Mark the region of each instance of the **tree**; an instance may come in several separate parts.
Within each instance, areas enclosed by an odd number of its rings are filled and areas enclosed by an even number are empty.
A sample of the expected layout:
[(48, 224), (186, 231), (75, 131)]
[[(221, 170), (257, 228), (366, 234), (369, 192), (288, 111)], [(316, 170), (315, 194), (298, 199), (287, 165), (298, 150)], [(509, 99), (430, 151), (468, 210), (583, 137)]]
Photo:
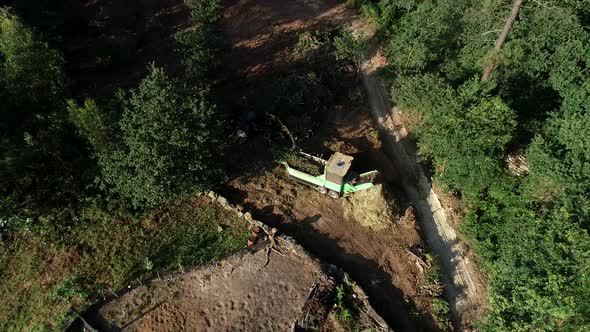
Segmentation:
[(20, 106), (39, 107), (45, 110), (50, 109), (53, 104), (63, 93), (63, 75), (61, 71), (63, 61), (58, 53), (48, 47), (46, 43), (42, 42), (31, 29), (26, 26), (15, 16), (6, 9), (0, 8), (0, 91), (3, 102), (13, 106)]
[[(502, 48), (511, 29), (513, 24), (517, 17), (521, 6), (524, 0), (515, 0), (511, 12), (510, 17), (506, 21), (504, 26), (494, 46), (493, 53), (498, 52)], [(495, 64), (492, 59), (488, 60), (482, 75), (481, 81), (484, 82), (488, 81), (490, 77)]]
[(337, 60), (346, 60), (353, 63), (358, 73), (361, 71), (363, 62), (368, 59), (369, 51), (369, 43), (367, 38), (362, 36), (356, 36), (348, 31), (342, 31), (341, 36), (334, 38), (334, 45), (335, 49), (334, 53)]
[[(506, 6), (506, 1), (446, 0), (441, 1), (409, 0), (402, 5), (388, 1), (378, 2), (380, 22), (390, 22), (382, 26), (385, 52), (394, 72), (392, 93), (401, 110), (419, 113), (421, 122), (415, 131), (421, 153), (433, 161), (436, 179), (451, 189), (458, 189), (467, 207), (462, 229), (476, 249), (490, 279), (490, 303), (487, 314), (478, 326), (481, 331), (570, 331), (587, 330), (590, 325), (590, 307), (587, 300), (590, 296), (590, 239), (588, 235), (590, 214), (590, 146), (588, 141), (590, 124), (590, 65), (589, 2), (569, 0), (543, 1), (511, 1), (512, 8)], [(526, 150), (529, 175), (516, 177), (506, 171), (505, 155), (512, 150)], [(489, 53), (489, 45), (495, 42), (495, 48)], [(489, 80), (493, 70), (494, 80)]]
[(516, 124), (514, 112), (497, 96), (493, 96), (475, 80), (468, 81), (456, 91), (441, 79), (432, 75), (425, 76), (399, 79), (394, 88), (397, 103), (404, 109), (415, 107), (422, 117), (422, 121), (417, 130), (420, 139), (419, 143), (421, 154), (431, 157), (440, 168), (438, 176), (444, 183), (473, 198), (500, 174), (500, 158), (504, 153), (506, 145), (511, 139)]
[[(70, 199), (76, 196), (81, 185), (80, 176), (84, 156), (80, 156), (76, 136), (68, 125), (63, 100), (65, 94), (63, 70), (63, 60), (58, 52), (47, 45), (36, 32), (23, 23), (20, 19), (7, 9), (0, 8), (0, 100), (2, 107), (0, 114), (0, 152), (2, 156), (0, 163), (0, 179), (4, 185), (0, 191), (4, 198), (0, 204), (0, 210), (7, 210), (10, 215), (25, 212), (31, 215), (38, 213), (40, 208), (51, 208), (53, 203), (62, 199)], [(70, 167), (74, 159), (78, 167)]]
[(438, 1), (427, 0), (423, 1), (410, 1), (412, 5), (395, 2), (399, 7), (395, 8), (391, 4), (386, 6), (386, 12), (393, 12), (388, 15), (396, 16), (395, 12), (405, 12), (390, 29), (388, 33), (393, 38), (385, 43), (384, 52), (396, 73), (403, 74), (413, 74), (423, 72), (430, 72), (435, 68), (439, 68), (451, 58), (461, 32), (460, 17), (466, 8), (467, 1)]
[(153, 207), (175, 198), (186, 197), (206, 189), (215, 179), (218, 174), (214, 166), (215, 141), (213, 135), (216, 129), (216, 124), (213, 120), (213, 106), (206, 101), (205, 97), (185, 89), (177, 82), (168, 78), (163, 70), (152, 66), (148, 75), (140, 84), (138, 89), (132, 90), (128, 98), (120, 98), (114, 105), (120, 105), (122, 113), (117, 123), (112, 123), (113, 118), (103, 115), (106, 113), (93, 102), (88, 100), (81, 108), (70, 104), (70, 115), (82, 134), (89, 140), (99, 164), (103, 184), (117, 193), (129, 199), (138, 207)]
[(51, 49), (36, 36), (31, 29), (26, 26), (15, 16), (5, 9), (0, 8), (0, 99), (3, 104), (3, 111), (0, 116), (2, 120), (1, 124), (3, 139), (9, 141), (8, 145), (21, 147), (26, 144), (23, 138), (26, 132), (33, 137), (47, 125), (48, 120), (60, 105), (60, 99), (63, 95), (63, 75), (61, 69), (63, 61), (57, 52)]
[(579, 87), (577, 91), (570, 91), (570, 95), (565, 99), (559, 112), (554, 113), (547, 123), (543, 134), (537, 136), (529, 148), (527, 155), (529, 161), (531, 174), (527, 182), (527, 189), (530, 196), (536, 198), (541, 202), (555, 204), (561, 209), (571, 214), (571, 219), (589, 231), (590, 229), (590, 169), (590, 86), (589, 80), (584, 86)]

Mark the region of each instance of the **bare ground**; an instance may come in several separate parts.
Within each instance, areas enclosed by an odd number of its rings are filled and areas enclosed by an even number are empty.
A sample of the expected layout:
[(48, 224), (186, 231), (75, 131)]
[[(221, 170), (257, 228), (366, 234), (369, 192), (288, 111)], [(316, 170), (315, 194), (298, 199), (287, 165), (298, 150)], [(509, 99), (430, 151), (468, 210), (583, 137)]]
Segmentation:
[[(342, 268), (363, 288), (375, 309), (395, 330), (404, 331), (437, 330), (437, 325), (429, 312), (432, 297), (421, 290), (424, 278), (419, 259), (410, 251), (416, 247), (423, 247), (420, 232), (412, 210), (399, 196), (394, 187), (384, 184), (394, 198), (388, 202), (393, 213), (382, 214), (381, 230), (366, 226), (362, 209), (351, 214), (350, 199), (359, 207), (376, 206), (383, 207), (384, 197), (378, 186), (360, 197), (336, 200), (320, 194), (312, 189), (289, 180), (283, 168), (276, 167), (253, 175), (240, 177), (228, 183), (222, 192), (229, 200), (240, 204), (256, 218), (292, 236), (304, 247), (322, 260)], [(317, 135), (328, 139), (323, 143), (329, 148), (356, 156), (365, 167), (376, 166), (387, 177), (392, 176), (390, 171), (379, 162), (385, 157), (375, 136), (370, 117), (366, 110), (335, 111), (330, 119), (334, 126)]]
[[(101, 330), (129, 331), (291, 331), (321, 308), (324, 315), (319, 319), (322, 330), (347, 331), (333, 315), (325, 316), (332, 309), (334, 280), (327, 273), (339, 273), (326, 266), (309, 257), (302, 248), (287, 239), (277, 238), (281, 255), (273, 251), (267, 260), (266, 248), (268, 242), (259, 243), (256, 247), (220, 261), (213, 265), (162, 279), (156, 279), (145, 285), (137, 288), (101, 307), (98, 312), (98, 320), (102, 322)], [(380, 331), (388, 331), (387, 327), (368, 305), (364, 293), (353, 286), (353, 293), (360, 305), (360, 312), (355, 323), (360, 327)], [(329, 291), (324, 303), (313, 302), (319, 284)]]

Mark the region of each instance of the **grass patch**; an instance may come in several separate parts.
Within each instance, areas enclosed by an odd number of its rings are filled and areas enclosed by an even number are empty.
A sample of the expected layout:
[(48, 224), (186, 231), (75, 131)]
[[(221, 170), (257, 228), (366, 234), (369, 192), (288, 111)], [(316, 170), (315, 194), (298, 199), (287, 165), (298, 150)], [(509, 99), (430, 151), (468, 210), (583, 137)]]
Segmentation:
[(45, 220), (14, 232), (0, 243), (0, 331), (24, 330), (58, 330), (67, 325), (72, 317), (69, 309), (73, 307), (81, 311), (95, 301), (111, 295), (118, 290), (160, 273), (178, 269), (179, 264), (184, 267), (205, 264), (231, 254), (243, 247), (248, 236), (248, 224), (232, 213), (196, 199), (174, 204), (139, 218), (114, 216), (117, 207), (104, 202), (93, 202), (76, 217), (72, 216), (70, 225), (56, 227), (63, 224)]
[(450, 316), (450, 312), (449, 305), (446, 300), (440, 297), (432, 299), (432, 309), (433, 315), (441, 328), (446, 331), (452, 331), (452, 325), (449, 318)]
[(452, 325), (450, 319), (450, 312), (449, 305), (442, 295), (443, 287), (441, 280), (441, 274), (438, 262), (433, 255), (429, 253), (425, 253), (425, 258), (429, 266), (425, 271), (425, 278), (423, 284), (422, 289), (428, 292), (429, 295), (433, 296), (432, 303), (432, 313), (440, 328), (445, 331), (452, 331)]
[(359, 330), (360, 324), (359, 317), (360, 313), (358, 299), (355, 297), (351, 287), (348, 284), (344, 283), (336, 286), (335, 301), (333, 306), (332, 313), (340, 322), (345, 323), (345, 326), (349, 327), (351, 331)]
[(429, 253), (425, 253), (424, 255), (426, 262), (429, 267), (425, 271), (424, 281), (424, 285), (428, 286), (431, 285), (440, 285), (440, 277), (441, 273), (438, 264), (433, 255)]

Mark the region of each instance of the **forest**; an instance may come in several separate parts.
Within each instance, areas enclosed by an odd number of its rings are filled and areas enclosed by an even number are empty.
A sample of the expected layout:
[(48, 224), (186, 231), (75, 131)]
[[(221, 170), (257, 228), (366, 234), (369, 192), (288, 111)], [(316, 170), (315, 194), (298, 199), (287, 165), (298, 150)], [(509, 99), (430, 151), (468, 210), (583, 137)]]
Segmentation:
[[(2, 136), (0, 223), (0, 330), (63, 330), (75, 316), (70, 308), (81, 309), (123, 288), (160, 273), (218, 259), (241, 248), (247, 237), (247, 225), (222, 211), (206, 205), (197, 205), (192, 198), (224, 177), (218, 166), (219, 155), (215, 149), (218, 121), (215, 117), (215, 107), (209, 100), (209, 71), (213, 69), (216, 43), (212, 30), (218, 13), (217, 1), (199, 2), (191, 11), (190, 22), (202, 28), (176, 34), (177, 52), (184, 69), (174, 77), (152, 63), (137, 87), (124, 88), (92, 98), (81, 91), (81, 81), (70, 77), (64, 56), (68, 40), (65, 32), (76, 27), (75, 7), (36, 1), (19, 1), (12, 7), (0, 8), (0, 98), (2, 105), (0, 132)], [(125, 57), (112, 58), (106, 66), (114, 67), (129, 64)], [(113, 54), (112, 44), (101, 48), (105, 54)], [(218, 229), (221, 219), (228, 224), (221, 234)], [(97, 33), (105, 36), (107, 28), (98, 26)], [(121, 54), (125, 49), (115, 48)]]
[[(180, 69), (171, 73), (151, 62), (139, 82), (92, 95), (82, 79), (73, 77), (68, 62), (68, 32), (76, 29), (75, 9), (47, 1), (0, 1), (0, 138), (0, 281), (0, 330), (63, 330), (75, 315), (69, 308), (82, 309), (128, 285), (186, 265), (208, 263), (239, 250), (248, 237), (247, 226), (216, 209), (195, 203), (196, 198), (228, 178), (222, 165), (225, 151), (224, 126), (212, 93), (222, 35), (218, 26), (220, 2), (213, 0), (191, 2), (189, 20), (197, 29), (185, 29), (175, 34), (174, 43)], [(475, 326), (480, 331), (581, 331), (590, 329), (590, 104), (590, 0), (353, 0), (364, 18), (377, 26), (376, 41), (389, 64), (379, 73), (390, 83), (391, 98), (404, 115), (417, 119), (410, 128), (418, 143), (421, 163), (432, 172), (432, 179), (462, 204), (461, 232), (477, 253), (477, 263), (487, 275), (489, 297), (485, 315)], [(133, 57), (125, 48), (106, 43), (101, 54), (109, 66), (125, 66)], [(519, 9), (505, 41), (497, 48), (497, 40), (515, 8)], [(317, 88), (306, 86), (315, 99), (324, 95)], [(107, 28), (97, 23), (95, 33), (102, 37)], [(364, 50), (350, 50), (353, 58)], [(225, 219), (223, 233), (217, 227)]]
[[(476, 250), (489, 279), (490, 302), (486, 317), (480, 323), (481, 330), (498, 331), (577, 331), (589, 329), (590, 260), (590, 139), (590, 1), (514, 1), (521, 4), (519, 13), (502, 48), (495, 51), (494, 45), (513, 8), (512, 1), (471, 1), (467, 0), (423, 1), (382, 1), (356, 1), (365, 16), (375, 21), (379, 28), (379, 40), (389, 64), (384, 73), (391, 81), (391, 97), (402, 111), (420, 118), (414, 129), (423, 162), (433, 168), (435, 181), (463, 202), (465, 211), (462, 230)], [(488, 80), (482, 78), (484, 70), (490, 63), (494, 67)], [(516, 170), (510, 166), (516, 155), (522, 164)]]

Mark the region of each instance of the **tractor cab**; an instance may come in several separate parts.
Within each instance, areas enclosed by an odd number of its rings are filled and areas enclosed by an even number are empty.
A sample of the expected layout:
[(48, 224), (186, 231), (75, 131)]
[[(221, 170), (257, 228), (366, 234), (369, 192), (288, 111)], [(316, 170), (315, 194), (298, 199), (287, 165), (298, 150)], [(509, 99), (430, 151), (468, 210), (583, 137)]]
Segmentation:
[(353, 157), (337, 152), (331, 156), (326, 165), (326, 181), (339, 186), (343, 186), (347, 179), (349, 171), (351, 168)]

